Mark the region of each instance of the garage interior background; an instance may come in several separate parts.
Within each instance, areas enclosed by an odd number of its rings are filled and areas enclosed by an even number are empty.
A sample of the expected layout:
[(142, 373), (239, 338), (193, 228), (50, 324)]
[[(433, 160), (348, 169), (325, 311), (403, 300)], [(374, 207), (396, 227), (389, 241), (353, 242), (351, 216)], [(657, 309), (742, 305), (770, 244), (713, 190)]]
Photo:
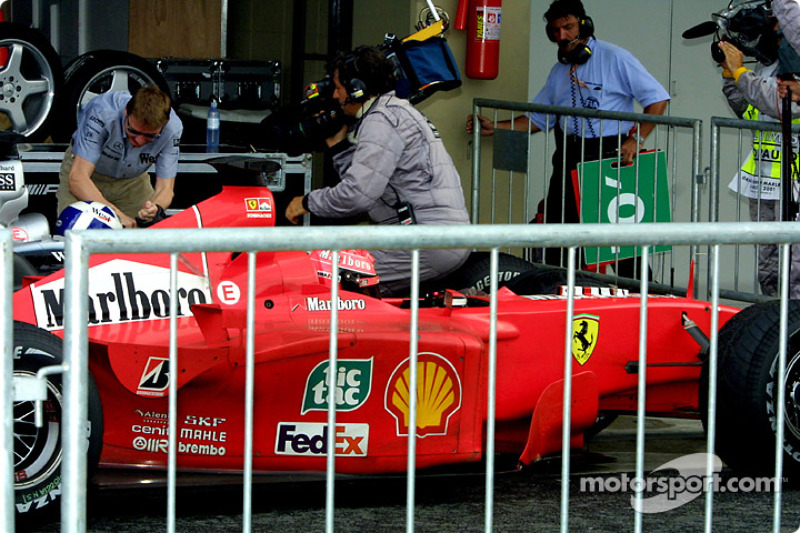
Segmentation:
[[(402, 37), (412, 33), (420, 11), (427, 5), (421, 0), (44, 0), (11, 0), (5, 7), (8, 19), (34, 25), (48, 35), (65, 63), (83, 52), (106, 48), (128, 51), (148, 57), (226, 57), (230, 59), (279, 60), (283, 67), (281, 96), (284, 102), (298, 98), (303, 85), (322, 76), (325, 55), (331, 45), (329, 31), (330, 13), (342, 17), (353, 29), (338, 42), (352, 45), (379, 44), (387, 31)], [(673, 96), (667, 114), (704, 120), (702, 166), (708, 165), (709, 121), (712, 116), (732, 116), (721, 92), (720, 70), (709, 54), (710, 38), (687, 41), (680, 34), (726, 6), (727, 0), (583, 0), (588, 14), (594, 19), (597, 37), (630, 49)], [(507, 1), (503, 4), (499, 77), (493, 81), (465, 79), (461, 89), (438, 94), (418, 106), (436, 124), (460, 172), (467, 193), (470, 185), (470, 139), (463, 127), (474, 97), (519, 101), (526, 101), (538, 92), (556, 59), (556, 47), (546, 38), (542, 16), (551, 0)], [(688, 220), (691, 176), (680, 176), (676, 192), (676, 220)], [(445, 33), (463, 75), (466, 34), (452, 29)], [(737, 198), (723, 192), (720, 208), (722, 220), (733, 219)], [(735, 156), (722, 162), (722, 175), (725, 182), (735, 170)], [(437, 0), (436, 4), (454, 16), (458, 0)]]

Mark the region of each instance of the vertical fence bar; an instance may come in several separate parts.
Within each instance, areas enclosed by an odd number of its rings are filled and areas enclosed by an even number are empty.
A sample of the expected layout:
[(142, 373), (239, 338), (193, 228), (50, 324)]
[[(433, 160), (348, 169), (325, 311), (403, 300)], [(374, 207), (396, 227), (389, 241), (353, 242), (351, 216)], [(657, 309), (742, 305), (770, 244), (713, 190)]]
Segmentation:
[(414, 249), (411, 256), (412, 260), (411, 293), (411, 313), (409, 329), (409, 404), (407, 470), (406, 519), (406, 531), (410, 533), (414, 532), (415, 502), (416, 443), (417, 433), (418, 361), (419, 297), (419, 261), (420, 255), (418, 249)]
[(0, 235), (0, 245), (2, 249), (2, 276), (0, 280), (0, 299), (5, 319), (0, 326), (0, 351), (3, 357), (0, 387), (0, 414), (2, 418), (0, 436), (3, 452), (0, 458), (0, 472), (5, 473), (2, 482), (2, 492), (0, 496), (0, 507), (3, 513), (1, 525), (3, 531), (15, 531), (15, 499), (13, 479), (12, 475), (15, 471), (14, 451), (13, 376), (13, 320), (12, 297), (13, 248), (10, 230), (1, 230)]
[[(645, 423), (646, 411), (646, 391), (648, 315), (648, 306), (649, 286), (648, 282), (649, 260), (649, 246), (642, 246), (642, 258), (640, 274), (640, 298), (638, 362), (637, 419), (636, 444), (636, 480), (644, 480)], [(634, 513), (634, 531), (638, 533), (642, 532), (642, 513), (640, 512), (643, 496), (644, 484), (634, 488), (637, 512)]]
[(170, 256), (170, 305), (169, 328), (170, 333), (169, 356), (168, 421), (169, 419), (168, 438), (167, 515), (167, 533), (174, 533), (176, 525), (176, 509), (177, 501), (176, 497), (177, 475), (177, 446), (178, 422), (177, 415), (178, 377), (177, 326), (178, 278), (177, 274), (178, 264), (178, 254), (173, 252)]
[(714, 467), (715, 451), (714, 447), (716, 432), (717, 380), (718, 366), (719, 290), (720, 246), (715, 244), (711, 250), (711, 265), (710, 272), (712, 283), (711, 290), (712, 300), (710, 350), (709, 357), (707, 439), (706, 469), (704, 482), (705, 494), (705, 517), (704, 526), (707, 533), (711, 532), (712, 528), (714, 491), (712, 486), (713, 480), (712, 474)]
[(340, 274), (339, 263), (339, 250), (334, 250), (332, 254), (331, 279), (331, 302), (328, 375), (328, 413), (327, 426), (328, 432), (326, 482), (326, 533), (333, 533), (334, 529), (335, 476), (335, 447), (332, 440), (335, 434), (336, 410), (336, 381), (338, 366), (338, 318), (339, 286), (338, 282)]
[(563, 407), (562, 416), (562, 453), (560, 527), (561, 533), (569, 533), (569, 494), (570, 452), (572, 377), (572, 324), (574, 317), (575, 280), (576, 260), (576, 246), (568, 247), (568, 288), (567, 307), (565, 320), (564, 373)]
[(480, 208), (480, 168), (481, 146), (481, 140), (480, 123), (478, 117), (480, 109), (477, 103), (473, 102), (473, 128), (472, 141), (473, 145), (472, 154), (472, 163), (471, 167), (472, 177), (471, 206), (471, 224), (479, 224), (480, 220), (479, 212)]
[(775, 451), (775, 485), (773, 517), (773, 533), (780, 533), (782, 498), (783, 450), (786, 414), (785, 403), (785, 388), (788, 339), (789, 291), (791, 260), (791, 245), (785, 243), (781, 246), (780, 261), (780, 289), (781, 293), (778, 365), (777, 384), (778, 391), (777, 398), (777, 421)]
[[(489, 355), (487, 411), (486, 444), (484, 455), (486, 459), (485, 512), (485, 533), (491, 533), (493, 526), (494, 479), (495, 463), (494, 453), (495, 449), (496, 416), (496, 386), (497, 364), (497, 286), (490, 293), (490, 318), (489, 341)], [(492, 248), (490, 255), (490, 278), (495, 285), (498, 279), (498, 248)]]
[[(243, 533), (250, 533), (252, 526), (252, 492), (254, 420), (254, 395), (255, 345), (254, 341), (255, 333), (255, 298), (256, 290), (255, 283), (256, 253), (248, 251), (248, 263), (246, 325), (246, 352), (245, 401), (243, 477)], [(329, 438), (328, 446), (332, 447), (333, 438)]]
[(85, 450), (86, 434), (80, 431), (88, 417), (88, 407), (85, 393), (88, 382), (88, 340), (87, 335), (88, 313), (88, 256), (79, 235), (74, 232), (67, 232), (65, 243), (65, 286), (64, 359), (65, 371), (63, 377), (62, 445), (63, 449), (62, 476), (61, 528), (63, 533), (83, 533), (86, 529), (86, 510), (87, 464)]

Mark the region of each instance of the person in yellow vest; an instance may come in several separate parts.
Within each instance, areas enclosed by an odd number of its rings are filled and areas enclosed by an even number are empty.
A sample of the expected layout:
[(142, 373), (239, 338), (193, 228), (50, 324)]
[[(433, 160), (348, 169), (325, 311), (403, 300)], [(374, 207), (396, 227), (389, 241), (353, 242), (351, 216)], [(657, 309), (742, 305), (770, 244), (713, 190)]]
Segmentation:
[[(781, 217), (780, 201), (781, 195), (782, 149), (782, 133), (770, 131), (754, 131), (753, 136), (753, 147), (743, 165), (730, 182), (729, 189), (747, 198), (749, 203), (749, 213), (751, 221), (779, 221)], [(735, 82), (733, 74), (723, 67), (723, 91), (732, 110), (741, 118), (747, 120), (774, 123), (779, 123), (776, 119), (764, 113), (749, 103)], [(779, 278), (778, 246), (774, 245), (758, 245), (758, 277), (762, 295), (778, 296)], [(753, 72), (763, 83), (773, 85), (777, 89), (780, 67), (777, 51), (777, 26), (775, 33), (761, 37), (767, 42), (761, 43), (759, 48), (770, 63), (757, 63)], [(794, 245), (792, 252), (793, 266), (790, 278), (790, 298), (800, 298), (800, 246)], [(793, 159), (792, 170), (793, 200), (797, 201), (798, 193), (798, 138), (795, 134), (792, 138)]]

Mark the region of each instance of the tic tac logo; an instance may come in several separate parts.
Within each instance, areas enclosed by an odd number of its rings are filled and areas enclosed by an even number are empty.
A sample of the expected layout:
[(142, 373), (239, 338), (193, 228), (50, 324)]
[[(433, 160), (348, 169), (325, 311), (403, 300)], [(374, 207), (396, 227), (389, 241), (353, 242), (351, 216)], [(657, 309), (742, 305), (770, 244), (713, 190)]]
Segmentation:
[(592, 354), (596, 346), (599, 332), (599, 316), (588, 314), (575, 315), (573, 320), (572, 343), (572, 353), (576, 360), (580, 365), (584, 365), (588, 360)]
[(246, 198), (245, 201), (247, 216), (247, 218), (272, 218), (273, 214), (273, 210), (272, 199), (267, 197), (262, 197), (258, 198)]
[[(373, 359), (364, 360), (337, 360), (335, 399), (337, 411), (353, 411), (365, 403), (371, 391), (372, 363)], [(301, 413), (304, 414), (310, 411), (327, 411), (329, 394), (329, 362), (325, 361), (318, 364), (309, 374), (306, 385)]]
[[(276, 438), (275, 453), (279, 455), (305, 455), (318, 456), (327, 454), (328, 438), (328, 426), (324, 423), (279, 423)], [(334, 451), (336, 456), (353, 457), (367, 457), (369, 433), (369, 424), (336, 424), (334, 436)]]
[[(418, 357), (417, 370), (417, 436), (421, 438), (431, 435), (447, 435), (449, 419), (461, 407), (462, 389), (459, 376), (452, 364), (443, 357), (434, 353), (420, 353)], [(409, 359), (405, 359), (393, 372), (387, 384), (385, 399), (385, 408), (396, 420), (398, 436), (409, 435)]]
[(161, 397), (169, 385), (169, 360), (165, 358), (155, 357), (150, 357), (145, 365), (137, 390), (137, 395), (144, 396), (156, 396)]

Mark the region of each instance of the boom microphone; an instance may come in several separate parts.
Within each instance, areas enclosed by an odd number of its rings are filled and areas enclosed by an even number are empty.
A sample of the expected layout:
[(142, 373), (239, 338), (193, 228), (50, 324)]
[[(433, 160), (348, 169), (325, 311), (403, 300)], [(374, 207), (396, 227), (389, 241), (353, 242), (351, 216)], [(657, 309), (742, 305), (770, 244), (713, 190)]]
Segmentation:
[(692, 39), (714, 34), (718, 28), (718, 24), (713, 21), (706, 21), (686, 30), (682, 34), (683, 39)]

